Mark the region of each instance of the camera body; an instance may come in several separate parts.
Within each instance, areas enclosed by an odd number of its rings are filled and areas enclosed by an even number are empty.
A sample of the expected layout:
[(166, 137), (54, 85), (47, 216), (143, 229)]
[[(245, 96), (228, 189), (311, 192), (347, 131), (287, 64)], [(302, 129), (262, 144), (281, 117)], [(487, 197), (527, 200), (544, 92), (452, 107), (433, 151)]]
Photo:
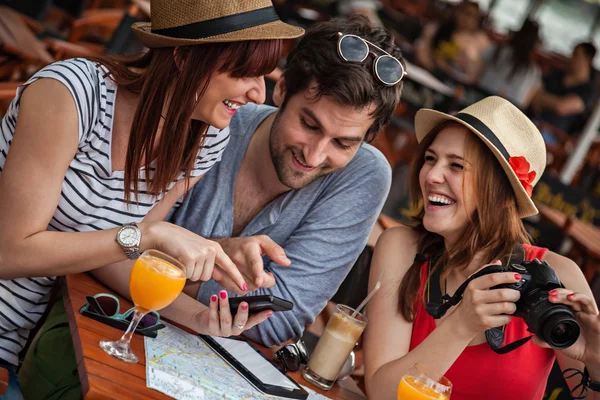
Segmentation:
[(521, 318), (526, 322), (529, 331), (548, 343), (551, 347), (559, 349), (570, 347), (578, 339), (580, 332), (580, 327), (571, 308), (567, 305), (551, 303), (548, 298), (551, 290), (564, 287), (553, 269), (547, 262), (536, 259), (517, 264), (513, 263), (506, 265), (494, 265), (486, 267), (476, 274), (480, 276), (500, 272), (513, 272), (521, 275), (521, 280), (515, 283), (498, 285), (490, 289), (509, 288), (519, 291), (521, 295), (520, 299), (516, 302), (517, 309), (514, 315)]

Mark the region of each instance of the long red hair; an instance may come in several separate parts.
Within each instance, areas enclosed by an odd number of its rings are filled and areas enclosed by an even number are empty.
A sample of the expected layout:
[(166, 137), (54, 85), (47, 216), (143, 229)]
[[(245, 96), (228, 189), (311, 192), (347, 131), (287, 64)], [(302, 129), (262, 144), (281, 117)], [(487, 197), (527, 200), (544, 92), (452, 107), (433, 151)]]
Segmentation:
[[(198, 150), (203, 142), (208, 126), (205, 122), (192, 120), (191, 116), (197, 104), (196, 93), (199, 101), (205, 92), (210, 80), (215, 74), (228, 72), (234, 78), (262, 76), (274, 70), (281, 56), (282, 40), (262, 40), (224, 43), (216, 43), (179, 47), (175, 58), (174, 48), (151, 49), (136, 59), (111, 56), (93, 58), (111, 72), (111, 77), (119, 86), (139, 95), (140, 101), (135, 113), (128, 142), (124, 177), (125, 201), (131, 201), (131, 194), (138, 198), (139, 171), (142, 166), (149, 172), (151, 162), (155, 160), (153, 180), (146, 174), (147, 193), (155, 196), (167, 190), (169, 186), (182, 172), (189, 177), (197, 156)], [(164, 118), (162, 133), (158, 135), (160, 119)], [(168, 100), (168, 109), (163, 113), (163, 106)]]
[[(473, 168), (477, 208), (464, 230), (460, 240), (446, 248), (442, 235), (427, 231), (423, 225), (424, 205), (419, 179), (419, 175), (425, 161), (425, 153), (440, 132), (446, 127), (457, 126), (464, 128), (462, 124), (452, 121), (446, 121), (435, 128), (419, 143), (418, 152), (411, 167), (410, 184), (411, 199), (414, 211), (413, 227), (420, 234), (416, 251), (428, 259), (440, 257), (432, 269), (443, 268), (440, 275), (445, 277), (452, 268), (466, 268), (478, 252), (482, 252), (483, 259), (491, 262), (498, 259), (505, 263), (517, 244), (529, 243), (529, 236), (519, 216), (516, 197), (505, 172), (489, 148), (475, 134), (468, 132), (465, 141), (465, 159), (469, 160)], [(415, 261), (404, 276), (399, 288), (399, 311), (407, 321), (414, 321), (416, 306), (425, 299), (417, 299), (420, 283), (422, 261)]]

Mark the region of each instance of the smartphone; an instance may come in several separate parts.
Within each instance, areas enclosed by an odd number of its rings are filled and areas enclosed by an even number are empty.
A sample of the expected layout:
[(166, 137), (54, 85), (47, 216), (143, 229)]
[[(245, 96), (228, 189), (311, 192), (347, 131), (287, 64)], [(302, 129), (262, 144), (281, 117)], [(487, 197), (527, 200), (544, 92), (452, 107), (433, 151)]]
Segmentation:
[(264, 310), (281, 311), (288, 311), (293, 309), (293, 303), (287, 300), (282, 299), (272, 295), (260, 295), (258, 296), (248, 296), (234, 297), (229, 299), (230, 309), (232, 315), (235, 315), (241, 302), (247, 302), (249, 306), (249, 313), (256, 313)]

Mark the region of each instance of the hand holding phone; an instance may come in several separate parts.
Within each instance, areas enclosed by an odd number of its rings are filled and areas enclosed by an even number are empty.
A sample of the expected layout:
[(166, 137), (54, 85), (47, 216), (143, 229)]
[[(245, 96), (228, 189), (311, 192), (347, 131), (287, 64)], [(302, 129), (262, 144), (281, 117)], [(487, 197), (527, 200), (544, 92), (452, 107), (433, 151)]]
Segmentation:
[(249, 312), (250, 314), (259, 312), (264, 310), (281, 311), (288, 311), (293, 309), (293, 303), (272, 295), (260, 295), (258, 296), (249, 296), (233, 297), (229, 299), (230, 309), (232, 315), (235, 315), (241, 302), (247, 302), (249, 306)]

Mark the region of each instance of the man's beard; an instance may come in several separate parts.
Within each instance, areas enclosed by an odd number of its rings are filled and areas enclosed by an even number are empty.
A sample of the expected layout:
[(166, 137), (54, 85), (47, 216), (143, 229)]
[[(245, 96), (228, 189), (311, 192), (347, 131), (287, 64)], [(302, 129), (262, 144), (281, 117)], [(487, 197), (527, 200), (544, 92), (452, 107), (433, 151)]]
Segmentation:
[(313, 171), (307, 172), (302, 172), (294, 169), (290, 161), (295, 154), (300, 161), (304, 163), (305, 161), (300, 150), (293, 146), (286, 146), (279, 142), (277, 131), (280, 114), (278, 113), (271, 127), (269, 139), (269, 148), (272, 161), (278, 178), (282, 184), (292, 189), (300, 189), (308, 185), (321, 176), (334, 172), (336, 171), (330, 167), (317, 166)]

